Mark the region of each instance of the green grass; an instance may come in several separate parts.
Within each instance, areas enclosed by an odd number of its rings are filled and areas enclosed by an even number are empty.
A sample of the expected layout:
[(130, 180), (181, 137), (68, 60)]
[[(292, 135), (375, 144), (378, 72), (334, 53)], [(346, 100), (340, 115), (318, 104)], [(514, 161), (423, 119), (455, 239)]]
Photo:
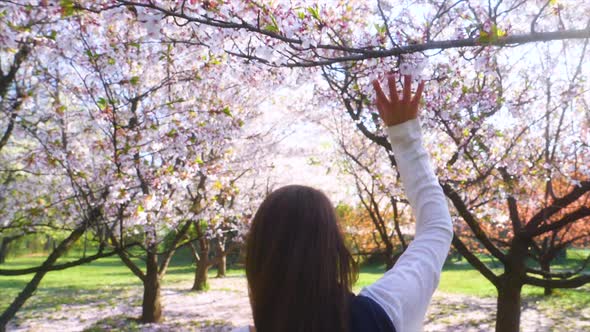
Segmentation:
[[(141, 281), (126, 268), (117, 256), (105, 258), (85, 265), (59, 271), (49, 272), (42, 281), (36, 293), (24, 306), (29, 309), (47, 309), (66, 304), (104, 302), (107, 306), (117, 294), (134, 287), (141, 288)], [(443, 292), (471, 295), (482, 297), (496, 297), (496, 290), (490, 283), (467, 263), (463, 261), (456, 263), (450, 263), (445, 266), (441, 277), (439, 290)], [(590, 305), (590, 291), (588, 287), (576, 290), (557, 290), (555, 296), (546, 298), (542, 297), (543, 289), (526, 285), (523, 291), (524, 298), (541, 299), (545, 305), (552, 306), (563, 305), (573, 307), (582, 305), (586, 306)], [(194, 267), (188, 254), (180, 252), (173, 260), (162, 283), (166, 284), (183, 282), (191, 283), (194, 277)], [(2, 292), (0, 299), (0, 311), (6, 308), (32, 277), (32, 275), (10, 277), (0, 276), (0, 288)], [(375, 281), (383, 275), (385, 266), (363, 266), (360, 272), (359, 279), (354, 288), (356, 292)], [(45, 257), (27, 257), (10, 258), (5, 264), (0, 265), (4, 269), (16, 269), (39, 265)], [(555, 266), (556, 270), (576, 266), (590, 250), (568, 251), (567, 258)], [(244, 275), (243, 269), (228, 269), (227, 275)], [(61, 260), (66, 261), (76, 259), (79, 253), (74, 253)], [(213, 268), (210, 272), (211, 277), (215, 276), (216, 272)], [(483, 259), (487, 264), (494, 266), (490, 260)], [(499, 268), (494, 270), (498, 275), (501, 271)], [(141, 260), (134, 260), (141, 265)]]
[[(497, 292), (494, 286), (476, 270), (464, 260), (446, 264), (442, 273), (439, 286), (439, 291), (448, 293), (470, 295), (481, 297), (497, 297)], [(522, 291), (523, 298), (535, 301), (540, 301), (546, 306), (565, 306), (570, 308), (577, 307), (577, 308), (590, 306), (590, 285), (581, 288), (569, 290), (565, 289), (554, 290), (554, 294), (548, 298), (543, 295), (543, 288), (526, 285)], [(557, 262), (552, 268), (555, 271), (571, 269), (581, 265), (582, 261), (590, 254), (590, 249), (577, 249), (575, 250), (569, 250), (565, 259)], [(369, 285), (378, 279), (385, 272), (385, 265), (379, 266), (366, 266), (362, 267), (359, 275), (359, 279), (355, 287), (355, 291), (359, 290), (363, 287)], [(492, 271), (498, 275), (502, 273), (501, 265), (486, 257), (479, 258), (489, 266), (493, 267)], [(590, 274), (590, 266), (583, 271)]]
[[(91, 263), (59, 271), (52, 271), (46, 274), (33, 297), (25, 304), (25, 308), (36, 309), (42, 309), (70, 303), (89, 303), (101, 301), (107, 301), (120, 292), (131, 287), (141, 287), (141, 282), (121, 261), (116, 255), (95, 261)], [(162, 283), (192, 282), (195, 268), (187, 255), (180, 254), (173, 259)], [(0, 288), (2, 292), (0, 299), (0, 311), (4, 310), (19, 292), (23, 289), (33, 276), (33, 274), (21, 276), (0, 276)], [(45, 257), (38, 256), (25, 256), (16, 258), (9, 258), (5, 264), (0, 265), (1, 269), (18, 269), (41, 265)], [(79, 258), (79, 253), (73, 253), (66, 257), (62, 258), (60, 262), (70, 261)], [(227, 275), (243, 274), (242, 270), (234, 270), (228, 269)], [(142, 261), (138, 259), (133, 260), (145, 270)], [(212, 270), (209, 276), (214, 276), (216, 272)]]

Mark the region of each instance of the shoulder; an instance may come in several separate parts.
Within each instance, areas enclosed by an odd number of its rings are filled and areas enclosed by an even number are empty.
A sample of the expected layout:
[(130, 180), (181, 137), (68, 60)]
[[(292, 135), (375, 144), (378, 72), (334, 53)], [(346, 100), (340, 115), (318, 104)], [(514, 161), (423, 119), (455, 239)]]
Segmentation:
[(374, 332), (396, 331), (391, 320), (382, 307), (372, 299), (368, 297), (360, 295), (356, 296), (352, 295), (350, 310), (351, 326), (351, 332), (362, 331), (376, 331)]

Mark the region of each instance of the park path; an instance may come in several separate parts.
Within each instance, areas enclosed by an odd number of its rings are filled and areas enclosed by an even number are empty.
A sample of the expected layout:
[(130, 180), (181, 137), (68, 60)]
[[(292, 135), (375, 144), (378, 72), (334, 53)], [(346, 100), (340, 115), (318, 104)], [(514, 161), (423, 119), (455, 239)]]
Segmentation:
[[(110, 330), (155, 332), (172, 331), (200, 331), (221, 332), (230, 331), (232, 326), (251, 325), (251, 313), (249, 305), (245, 278), (235, 276), (222, 279), (210, 279), (211, 290), (203, 293), (189, 292), (190, 284), (165, 285), (162, 291), (162, 298), (165, 320), (162, 324), (139, 325), (128, 317), (140, 317), (141, 288), (131, 288), (111, 294), (105, 289), (104, 300), (80, 305), (63, 305), (42, 310), (23, 310), (9, 327), (9, 331), (41, 331), (46, 332), (85, 331), (106, 331)], [(447, 332), (455, 331), (476, 332), (493, 331), (495, 299), (443, 293), (437, 292), (434, 297), (424, 327), (425, 332)], [(548, 311), (537, 307), (535, 303), (525, 303), (522, 319), (522, 332), (570, 331), (581, 332), (590, 330), (590, 307), (575, 312), (554, 308)]]

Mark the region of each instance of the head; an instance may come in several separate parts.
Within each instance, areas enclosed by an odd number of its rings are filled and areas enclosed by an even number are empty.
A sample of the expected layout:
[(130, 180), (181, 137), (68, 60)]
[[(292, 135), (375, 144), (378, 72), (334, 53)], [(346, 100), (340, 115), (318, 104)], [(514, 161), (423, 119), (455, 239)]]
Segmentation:
[(291, 331), (348, 331), (348, 299), (352, 284), (356, 280), (357, 270), (351, 255), (346, 247), (338, 225), (334, 208), (328, 198), (320, 191), (309, 187), (292, 185), (283, 187), (271, 193), (262, 203), (255, 215), (247, 239), (246, 270), (255, 325), (258, 332)]

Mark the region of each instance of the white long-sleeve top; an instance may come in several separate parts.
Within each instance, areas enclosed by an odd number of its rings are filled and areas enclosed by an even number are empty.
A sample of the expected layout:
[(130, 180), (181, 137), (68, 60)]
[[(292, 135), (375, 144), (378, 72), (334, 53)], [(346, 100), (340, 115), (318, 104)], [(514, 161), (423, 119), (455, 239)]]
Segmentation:
[(387, 128), (387, 130), (406, 195), (414, 213), (416, 221), (416, 230), (414, 239), (392, 268), (388, 271), (376, 282), (362, 289), (359, 295), (371, 298), (383, 308), (392, 321), (397, 332), (410, 332), (421, 331), (424, 317), (433, 294), (438, 285), (442, 268), (450, 247), (453, 235), (452, 224), (445, 196), (431, 167), (427, 153), (423, 146), (419, 121), (415, 119)]

